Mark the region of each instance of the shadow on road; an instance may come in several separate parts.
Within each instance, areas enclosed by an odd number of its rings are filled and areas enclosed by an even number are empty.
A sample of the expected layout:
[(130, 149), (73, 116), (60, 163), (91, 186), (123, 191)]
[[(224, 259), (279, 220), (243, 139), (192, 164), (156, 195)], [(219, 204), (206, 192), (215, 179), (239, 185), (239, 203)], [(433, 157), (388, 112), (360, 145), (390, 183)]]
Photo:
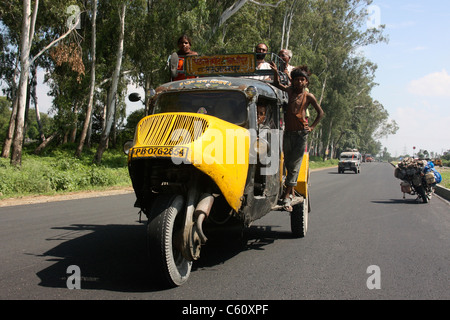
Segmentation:
[(383, 204), (421, 204), (421, 202), (417, 202), (417, 200), (415, 199), (392, 199), (388, 200), (377, 200), (371, 201), (372, 203)]
[[(76, 265), (81, 269), (81, 289), (104, 290), (123, 292), (147, 292), (163, 290), (158, 284), (154, 283), (149, 273), (149, 267), (151, 260), (148, 256), (147, 252), (145, 224), (131, 225), (85, 225), (77, 224), (72, 226), (53, 228), (53, 230), (62, 230), (59, 235), (45, 240), (59, 242), (56, 246), (40, 255), (48, 262), (54, 262), (53, 264), (37, 273), (40, 280), (39, 286), (59, 288), (67, 288), (67, 280), (73, 273), (67, 271), (69, 266)], [(278, 239), (284, 239), (291, 238), (291, 233), (274, 231), (275, 227), (267, 226), (256, 226), (245, 229), (242, 237), (235, 234), (231, 237), (221, 236), (213, 238), (202, 249), (201, 258), (194, 263), (192, 272), (222, 264), (243, 251), (250, 250), (264, 250), (264, 247), (271, 244)]]
[(202, 249), (201, 253), (201, 257), (193, 266), (193, 270), (206, 268), (225, 263), (228, 260), (244, 251), (251, 250), (264, 250), (264, 247), (273, 243), (277, 240), (284, 239), (291, 239), (292, 235), (290, 232), (276, 231), (277, 226), (252, 226), (245, 229), (241, 232), (227, 230), (215, 234)]
[(67, 268), (71, 265), (77, 265), (81, 272), (81, 289), (101, 289), (105, 290), (142, 292), (152, 290), (152, 284), (148, 281), (147, 268), (149, 261), (146, 250), (145, 225), (76, 225), (60, 228), (52, 228), (61, 230), (60, 236), (47, 239), (49, 241), (64, 241), (41, 255), (49, 261), (56, 261), (53, 265), (37, 273), (41, 281), (39, 285), (47, 287), (54, 287), (67, 288), (66, 282), (71, 273), (67, 273)]

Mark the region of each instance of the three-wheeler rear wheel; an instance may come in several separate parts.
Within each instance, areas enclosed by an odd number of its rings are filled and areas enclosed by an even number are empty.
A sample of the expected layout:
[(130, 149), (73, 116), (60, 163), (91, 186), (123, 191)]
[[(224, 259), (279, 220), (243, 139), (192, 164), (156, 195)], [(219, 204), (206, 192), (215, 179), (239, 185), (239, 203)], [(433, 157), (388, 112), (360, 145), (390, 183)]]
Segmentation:
[(174, 287), (182, 285), (188, 280), (192, 266), (192, 261), (188, 261), (182, 254), (180, 246), (176, 244), (181, 242), (183, 232), (184, 222), (183, 207), (184, 209), (184, 198), (180, 195), (160, 195), (152, 207), (149, 221), (147, 227), (148, 250), (150, 255), (152, 276), (165, 286)]
[(305, 198), (303, 202), (293, 206), (293, 210), (290, 215), (291, 229), (293, 236), (297, 238), (302, 238), (306, 236), (308, 225), (309, 202), (309, 196)]

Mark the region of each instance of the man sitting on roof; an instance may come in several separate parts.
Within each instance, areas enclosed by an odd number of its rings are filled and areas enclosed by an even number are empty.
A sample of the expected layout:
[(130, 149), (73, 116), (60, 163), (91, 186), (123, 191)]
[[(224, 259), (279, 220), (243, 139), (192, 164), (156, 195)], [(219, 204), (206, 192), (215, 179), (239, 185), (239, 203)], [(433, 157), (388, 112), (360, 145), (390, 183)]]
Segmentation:
[[(265, 61), (265, 57), (268, 51), (268, 49), (267, 45), (263, 43), (259, 43), (255, 48), (256, 56), (256, 70), (270, 70), (271, 68), (270, 64), (269, 63)], [(261, 76), (253, 76), (247, 77), (251, 79), (262, 80), (271, 80), (270, 76), (263, 75)]]
[[(191, 50), (192, 41), (191, 41), (190, 37), (186, 35), (183, 35), (178, 39), (177, 44), (179, 49), (177, 52), (178, 58), (179, 58), (178, 62), (178, 66), (177, 70), (181, 72), (184, 68), (184, 57), (187, 56), (198, 55), (198, 53), (194, 51)], [(178, 73), (176, 77), (172, 77), (172, 81), (194, 78), (196, 78), (194, 76), (186, 77), (186, 73)]]

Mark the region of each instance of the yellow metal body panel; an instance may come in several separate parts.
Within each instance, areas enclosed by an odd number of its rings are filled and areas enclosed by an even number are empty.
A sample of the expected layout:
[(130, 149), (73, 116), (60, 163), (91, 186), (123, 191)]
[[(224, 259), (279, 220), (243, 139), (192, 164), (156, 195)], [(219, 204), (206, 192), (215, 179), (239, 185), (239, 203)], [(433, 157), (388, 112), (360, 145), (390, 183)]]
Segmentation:
[(307, 152), (306, 151), (303, 157), (302, 163), (299, 174), (296, 188), (295, 189), (296, 191), (306, 198), (307, 198), (308, 194), (309, 171), (309, 153)]
[(164, 113), (145, 117), (138, 124), (135, 136), (135, 143), (129, 154), (129, 161), (135, 158), (171, 158), (175, 164), (188, 163), (193, 165), (212, 179), (219, 188), (230, 206), (236, 211), (240, 208), (247, 178), (249, 163), (250, 135), (248, 130), (215, 117), (203, 114), (185, 113)]

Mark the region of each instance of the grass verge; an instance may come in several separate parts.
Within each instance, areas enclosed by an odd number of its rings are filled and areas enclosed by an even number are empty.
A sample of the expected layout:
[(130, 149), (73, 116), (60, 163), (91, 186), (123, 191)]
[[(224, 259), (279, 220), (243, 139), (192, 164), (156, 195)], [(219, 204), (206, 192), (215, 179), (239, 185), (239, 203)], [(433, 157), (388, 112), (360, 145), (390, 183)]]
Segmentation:
[(443, 168), (437, 167), (437, 169), (440, 173), (442, 176), (442, 181), (440, 184), (440, 186), (450, 189), (450, 168), (446, 167), (441, 167)]
[(331, 167), (338, 166), (339, 162), (339, 160), (338, 159), (334, 159), (323, 161), (321, 157), (311, 156), (310, 159), (310, 164), (309, 162), (310, 169), (318, 169)]
[(79, 191), (104, 190), (113, 187), (125, 187), (131, 185), (126, 162), (126, 156), (118, 151), (108, 151), (104, 153), (102, 164), (98, 165), (94, 164), (93, 161), (95, 150), (87, 150), (80, 159), (74, 157), (74, 152), (71, 148), (54, 150), (47, 154), (39, 156), (24, 152), (22, 159), (22, 166), (18, 168), (11, 166), (8, 159), (0, 158), (0, 199), (20, 197), (34, 195), (53, 195)]

